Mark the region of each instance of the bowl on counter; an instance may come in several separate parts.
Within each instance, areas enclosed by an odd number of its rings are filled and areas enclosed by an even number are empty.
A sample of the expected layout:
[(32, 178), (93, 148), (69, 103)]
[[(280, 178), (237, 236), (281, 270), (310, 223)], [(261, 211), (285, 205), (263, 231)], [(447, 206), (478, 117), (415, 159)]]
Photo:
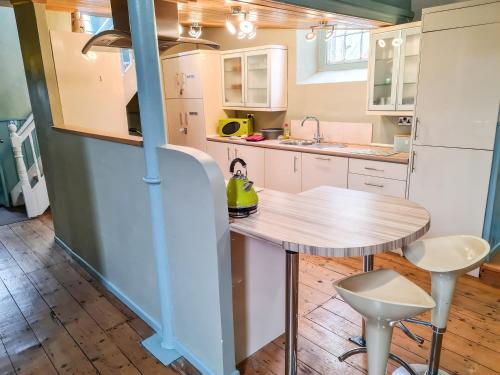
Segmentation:
[(264, 139), (268, 140), (273, 139), (278, 139), (279, 136), (283, 135), (284, 132), (283, 128), (263, 128), (265, 129), (261, 129), (261, 133), (264, 138)]

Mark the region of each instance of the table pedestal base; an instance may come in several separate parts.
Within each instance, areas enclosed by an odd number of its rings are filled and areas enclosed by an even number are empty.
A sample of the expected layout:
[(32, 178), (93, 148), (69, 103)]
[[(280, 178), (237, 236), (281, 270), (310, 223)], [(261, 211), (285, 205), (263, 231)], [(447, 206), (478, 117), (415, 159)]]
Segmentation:
[(290, 251), (286, 250), (286, 314), (285, 337), (286, 341), (285, 348), (285, 375), (297, 375), (297, 347), (298, 325), (298, 283), (299, 261), (299, 253)]

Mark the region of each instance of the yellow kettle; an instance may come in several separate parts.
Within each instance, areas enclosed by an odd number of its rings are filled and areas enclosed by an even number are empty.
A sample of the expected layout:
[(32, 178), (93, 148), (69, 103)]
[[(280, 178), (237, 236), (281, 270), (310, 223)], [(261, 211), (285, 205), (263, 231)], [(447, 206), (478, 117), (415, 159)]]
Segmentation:
[[(253, 186), (253, 182), (248, 179), (245, 161), (239, 158), (235, 158), (230, 165), (230, 172), (232, 175), (227, 185), (227, 196), (229, 216), (238, 218), (247, 217), (251, 214), (257, 211), (258, 200), (258, 196)], [(241, 168), (235, 169), (237, 164), (241, 164)]]

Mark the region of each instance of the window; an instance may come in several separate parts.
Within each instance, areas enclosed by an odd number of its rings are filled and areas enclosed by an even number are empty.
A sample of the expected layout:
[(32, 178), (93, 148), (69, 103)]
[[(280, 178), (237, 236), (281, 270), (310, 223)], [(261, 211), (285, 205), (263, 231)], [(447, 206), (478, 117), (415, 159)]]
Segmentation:
[(369, 45), (369, 32), (361, 30), (335, 30), (332, 38), (326, 42), (318, 43), (319, 53), (318, 55), (320, 59), (319, 64), (321, 70), (345, 70), (362, 69), (367, 68)]

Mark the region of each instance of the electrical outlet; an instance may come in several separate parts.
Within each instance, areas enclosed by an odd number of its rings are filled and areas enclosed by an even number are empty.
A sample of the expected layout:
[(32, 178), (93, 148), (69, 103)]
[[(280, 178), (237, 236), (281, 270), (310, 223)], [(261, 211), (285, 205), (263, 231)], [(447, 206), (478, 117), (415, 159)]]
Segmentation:
[(398, 120), (398, 125), (403, 126), (410, 126), (412, 125), (413, 117), (409, 116), (408, 117), (404, 116), (406, 117), (399, 117)]

